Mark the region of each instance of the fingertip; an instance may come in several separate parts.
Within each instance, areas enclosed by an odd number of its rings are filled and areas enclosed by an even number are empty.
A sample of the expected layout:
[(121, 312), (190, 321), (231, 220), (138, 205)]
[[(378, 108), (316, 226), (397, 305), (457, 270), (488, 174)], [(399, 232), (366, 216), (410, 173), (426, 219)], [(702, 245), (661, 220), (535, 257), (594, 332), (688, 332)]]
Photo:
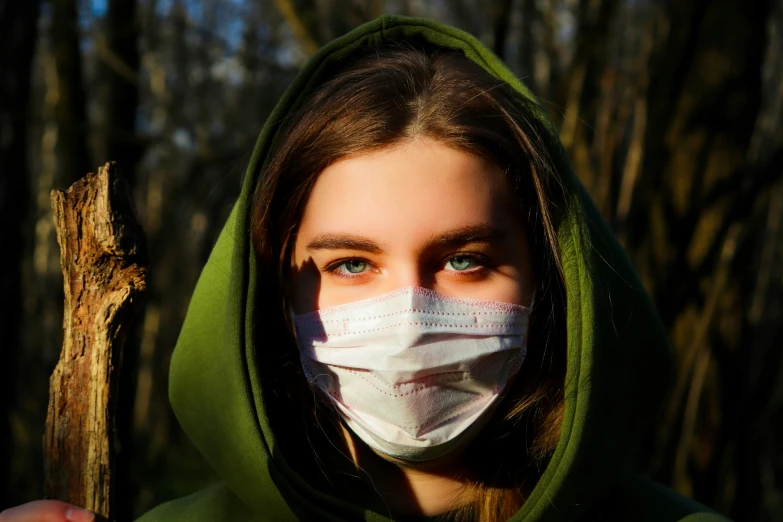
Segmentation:
[(91, 522), (95, 520), (94, 514), (62, 501), (51, 499), (43, 499), (29, 502), (21, 505), (9, 508), (0, 513), (0, 522)]
[(66, 520), (69, 522), (95, 522), (95, 513), (76, 507), (69, 507), (65, 513)]

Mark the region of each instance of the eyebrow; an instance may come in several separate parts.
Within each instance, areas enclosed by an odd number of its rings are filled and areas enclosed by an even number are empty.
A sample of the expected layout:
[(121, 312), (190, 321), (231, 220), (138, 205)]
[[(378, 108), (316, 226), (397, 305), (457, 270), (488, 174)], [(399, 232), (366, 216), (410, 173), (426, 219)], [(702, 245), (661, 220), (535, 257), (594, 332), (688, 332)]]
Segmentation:
[(367, 238), (346, 234), (336, 234), (329, 233), (316, 236), (313, 240), (309, 242), (306, 248), (308, 251), (319, 250), (354, 250), (377, 254), (383, 251), (380, 245), (376, 242)]
[[(455, 229), (433, 237), (429, 243), (444, 246), (462, 245), (472, 243), (490, 243), (504, 238), (506, 234), (503, 230), (484, 224), (479, 224)], [(353, 250), (377, 254), (384, 252), (379, 243), (368, 238), (347, 234), (331, 233), (317, 235), (306, 247), (307, 251), (322, 250)]]
[(504, 230), (486, 224), (468, 226), (449, 231), (441, 235), (434, 238), (433, 243), (446, 246), (474, 243), (488, 243), (505, 238), (506, 234)]

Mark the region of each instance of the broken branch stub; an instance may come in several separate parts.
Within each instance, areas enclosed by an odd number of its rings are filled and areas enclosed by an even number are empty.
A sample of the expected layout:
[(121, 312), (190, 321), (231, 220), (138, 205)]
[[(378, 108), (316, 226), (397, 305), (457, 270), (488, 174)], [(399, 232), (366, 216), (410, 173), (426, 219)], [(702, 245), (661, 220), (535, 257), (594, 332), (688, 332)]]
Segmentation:
[(64, 341), (59, 360), (50, 379), (50, 395), (44, 442), (45, 496), (76, 504), (113, 519), (113, 474), (115, 463), (117, 435), (115, 421), (124, 343), (145, 292), (149, 255), (145, 235), (137, 220), (129, 188), (113, 162), (73, 184), (67, 191), (54, 190), (51, 195), (64, 284)]

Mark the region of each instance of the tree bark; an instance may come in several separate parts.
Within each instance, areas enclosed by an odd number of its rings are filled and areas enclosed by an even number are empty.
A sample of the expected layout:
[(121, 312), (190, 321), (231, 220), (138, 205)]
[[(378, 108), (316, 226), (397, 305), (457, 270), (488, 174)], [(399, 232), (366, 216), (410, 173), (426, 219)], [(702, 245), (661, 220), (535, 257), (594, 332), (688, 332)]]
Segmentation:
[(117, 450), (116, 415), (124, 343), (146, 287), (148, 252), (145, 236), (137, 221), (127, 185), (119, 175), (114, 164), (107, 164), (96, 174), (90, 174), (65, 191), (52, 191), (52, 200), (64, 279), (65, 304), (63, 349), (50, 381), (50, 397), (44, 446), (46, 496), (74, 503), (109, 518), (115, 518), (114, 471)]
[(0, 179), (0, 218), (3, 228), (0, 240), (0, 294), (8, 305), (0, 316), (0, 330), (4, 338), (3, 362), (0, 366), (0, 448), (0, 506), (6, 506), (15, 501), (10, 474), (10, 458), (13, 452), (11, 441), (10, 417), (15, 395), (17, 354), (20, 349), (22, 314), (22, 261), (25, 250), (25, 228), (28, 223), (30, 199), (27, 128), (30, 91), (30, 75), (36, 40), (39, 2), (35, 0), (20, 2), (13, 0), (0, 0), (0, 102), (0, 165), (4, 172)]

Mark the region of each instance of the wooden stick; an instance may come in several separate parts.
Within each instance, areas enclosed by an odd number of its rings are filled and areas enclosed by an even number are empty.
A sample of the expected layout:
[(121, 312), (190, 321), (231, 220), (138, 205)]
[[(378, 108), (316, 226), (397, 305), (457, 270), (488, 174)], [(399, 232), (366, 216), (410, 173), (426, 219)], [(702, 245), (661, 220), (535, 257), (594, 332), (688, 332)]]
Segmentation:
[(137, 220), (127, 183), (118, 174), (116, 164), (108, 163), (97, 172), (74, 183), (67, 191), (54, 190), (51, 195), (57, 239), (60, 246), (65, 295), (63, 348), (57, 365), (50, 379), (50, 395), (44, 442), (45, 491), (46, 497), (63, 500), (93, 511), (107, 518), (114, 518), (114, 475), (117, 437), (115, 419), (124, 344), (146, 288), (145, 281), (149, 260), (146, 238)]

